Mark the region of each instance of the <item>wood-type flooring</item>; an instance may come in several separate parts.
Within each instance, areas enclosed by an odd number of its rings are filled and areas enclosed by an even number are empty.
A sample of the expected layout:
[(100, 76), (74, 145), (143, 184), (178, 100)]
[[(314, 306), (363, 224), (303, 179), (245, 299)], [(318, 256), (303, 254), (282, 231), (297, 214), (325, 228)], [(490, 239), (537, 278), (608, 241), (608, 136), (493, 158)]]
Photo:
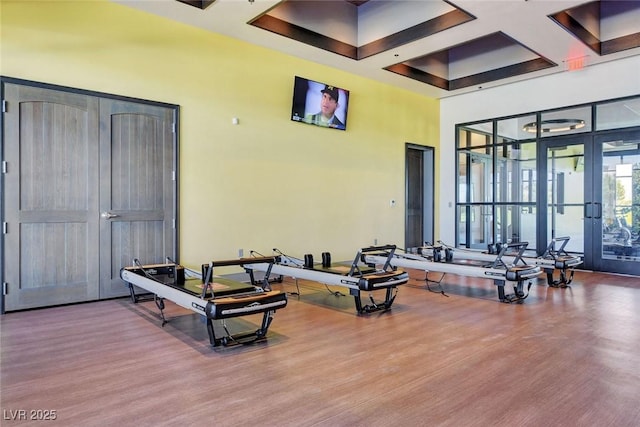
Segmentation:
[[(277, 311), (266, 342), (247, 346), (211, 348), (204, 322), (195, 314), (166, 301), (167, 324), (162, 327), (154, 302), (132, 303), (128, 298), (8, 313), (0, 317), (1, 346), (0, 355), (2, 426), (26, 425), (95, 426), (450, 426), (640, 426), (640, 278), (578, 271), (570, 288), (549, 288), (541, 275), (523, 304), (500, 304), (493, 281), (446, 275), (440, 285), (430, 283), (431, 292), (425, 287), (424, 272), (411, 271), (411, 283), (400, 287), (392, 310), (359, 316), (346, 289), (331, 287), (348, 295), (335, 297), (324, 285), (300, 282), (300, 296), (290, 295), (287, 308)], [(250, 316), (226, 321), (231, 333), (258, 328), (261, 316)], [(273, 287), (296, 292), (295, 283), (288, 280)]]

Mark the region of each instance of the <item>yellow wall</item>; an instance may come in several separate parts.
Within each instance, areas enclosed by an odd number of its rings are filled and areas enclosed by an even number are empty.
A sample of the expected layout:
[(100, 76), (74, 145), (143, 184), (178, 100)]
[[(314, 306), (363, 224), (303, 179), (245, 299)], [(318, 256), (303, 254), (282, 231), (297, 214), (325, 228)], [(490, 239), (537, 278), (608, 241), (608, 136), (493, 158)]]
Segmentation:
[[(437, 147), (439, 142), (439, 101), (320, 65), (104, 1), (1, 1), (1, 28), (0, 75), (180, 105), (180, 232), (181, 262), (195, 265), (213, 258), (237, 257), (239, 248), (269, 253), (275, 246), (292, 255), (330, 251), (334, 260), (351, 258), (357, 249), (375, 242), (404, 245), (404, 158), (405, 142)], [(325, 129), (289, 121), (294, 75), (331, 83), (351, 90), (347, 132)], [(240, 118), (240, 125), (232, 125), (232, 116)], [(389, 207), (389, 199), (396, 199), (396, 207)]]

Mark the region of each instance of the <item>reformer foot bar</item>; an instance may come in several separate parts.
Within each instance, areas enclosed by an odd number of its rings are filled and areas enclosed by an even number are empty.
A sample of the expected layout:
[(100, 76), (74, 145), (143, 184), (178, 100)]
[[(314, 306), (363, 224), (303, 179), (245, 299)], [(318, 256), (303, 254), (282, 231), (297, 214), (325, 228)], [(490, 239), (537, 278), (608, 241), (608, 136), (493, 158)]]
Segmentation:
[[(491, 266), (485, 267), (431, 261), (425, 255), (407, 253), (395, 254), (389, 261), (392, 266), (420, 270), (454, 274), (464, 276), (492, 279), (497, 287), (499, 300), (506, 303), (516, 302), (521, 303), (527, 298), (532, 283), (530, 280), (525, 293), (524, 282), (537, 276), (542, 273), (540, 267), (525, 264), (521, 264), (521, 257), (516, 256), (510, 264), (505, 263), (503, 256), (508, 249), (517, 250), (520, 255), (524, 252), (528, 243), (522, 242), (504, 246), (499, 254), (494, 256)], [(370, 265), (380, 264), (386, 261), (385, 256), (364, 254), (362, 258), (364, 262)], [(516, 283), (513, 286), (514, 294), (506, 294), (504, 288), (507, 281)]]
[[(160, 311), (163, 327), (167, 322), (164, 316), (164, 298), (180, 306), (193, 311), (206, 319), (207, 329), (211, 345), (215, 347), (222, 345), (246, 344), (265, 340), (270, 325), (276, 310), (283, 308), (287, 305), (287, 294), (269, 287), (269, 272), (275, 261), (275, 257), (262, 257), (260, 258), (243, 258), (232, 260), (213, 261), (202, 266), (203, 274), (189, 270), (195, 278), (185, 278), (185, 270), (183, 266), (172, 263), (149, 265), (142, 265), (136, 261), (134, 266), (122, 268), (120, 273), (122, 280), (128, 284), (133, 302), (137, 302), (134, 286), (141, 288), (154, 295), (156, 305)], [(252, 270), (245, 270), (250, 276), (249, 283), (214, 276), (213, 272), (214, 268), (224, 266), (244, 266), (249, 263), (261, 266), (266, 273), (262, 283), (255, 281)], [(224, 319), (263, 313), (261, 327), (254, 331), (230, 335)], [(221, 320), (226, 336), (216, 337), (213, 320)]]
[[(306, 254), (304, 262), (300, 259), (286, 255), (277, 249), (274, 249), (277, 261), (270, 270), (272, 274), (313, 281), (327, 285), (344, 287), (349, 289), (349, 294), (353, 296), (357, 313), (362, 314), (390, 310), (397, 294), (397, 287), (408, 282), (408, 274), (392, 266), (390, 262), (396, 250), (396, 245), (385, 245), (383, 246), (363, 248), (358, 251), (353, 261), (349, 264), (331, 264), (330, 254), (326, 252), (322, 253), (323, 264), (314, 264), (312, 255)], [(377, 268), (361, 264), (362, 254), (385, 251), (386, 257), (379, 263), (383, 268)], [(384, 289), (386, 293), (384, 302), (375, 302), (371, 292)], [(254, 265), (246, 265), (245, 268), (265, 272), (266, 264), (256, 264)], [(371, 304), (362, 305), (361, 291), (370, 292), (369, 296)]]
[[(530, 257), (523, 255), (519, 258), (526, 264), (538, 265), (546, 273), (548, 285), (552, 287), (567, 287), (572, 282), (576, 267), (582, 264), (583, 260), (580, 256), (571, 255), (566, 252), (565, 248), (571, 237), (558, 237), (551, 240), (542, 256), (538, 257)], [(475, 251), (466, 249), (453, 248), (440, 241), (438, 242), (444, 246), (423, 247), (418, 249), (418, 253), (425, 255), (432, 254), (433, 260), (451, 262), (453, 261), (454, 251), (462, 259), (466, 260), (486, 262), (490, 263), (494, 261), (497, 254), (505, 245), (498, 244), (494, 245), (496, 253)], [(502, 256), (502, 260), (507, 263), (514, 264), (519, 254), (509, 251)], [(554, 280), (554, 274), (555, 270), (559, 270), (559, 278)], [(444, 247), (445, 255), (443, 260), (441, 253)], [(560, 247), (556, 249), (556, 243), (560, 243)]]

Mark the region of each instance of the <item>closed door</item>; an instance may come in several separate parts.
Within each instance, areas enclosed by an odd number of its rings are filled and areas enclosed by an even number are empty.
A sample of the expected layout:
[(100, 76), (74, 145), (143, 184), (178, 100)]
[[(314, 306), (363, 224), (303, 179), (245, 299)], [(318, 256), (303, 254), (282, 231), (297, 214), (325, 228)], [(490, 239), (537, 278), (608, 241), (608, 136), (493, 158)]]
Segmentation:
[[(539, 166), (540, 174), (545, 174), (548, 178), (539, 183), (540, 189), (539, 196), (545, 198), (544, 208), (540, 210), (538, 248), (546, 248), (551, 239), (566, 236), (570, 238), (565, 250), (579, 254), (585, 255), (585, 266), (591, 266), (585, 244), (588, 239), (584, 215), (585, 202), (590, 200), (589, 190), (593, 169), (590, 167), (585, 169), (585, 148), (589, 148), (590, 136), (557, 138), (552, 141), (545, 141), (546, 163)], [(589, 162), (592, 156), (588, 156)]]
[(158, 262), (169, 256), (175, 257), (175, 202), (173, 109), (140, 103), (119, 101), (85, 94), (7, 82), (4, 86), (5, 101), (3, 153), (5, 190), (3, 203), (5, 220), (3, 253), (4, 311), (108, 298), (127, 294), (127, 289), (118, 277), (119, 268), (130, 264), (133, 257), (141, 258), (141, 262)]
[(540, 220), (539, 236), (541, 247), (553, 238), (563, 236), (572, 237), (565, 250), (584, 255), (584, 268), (593, 270), (632, 274), (640, 273), (640, 157), (640, 131), (620, 131), (593, 137), (589, 135), (554, 139), (544, 144), (547, 162), (539, 168), (549, 178), (541, 184), (541, 192), (546, 199)]
[(421, 247), (425, 242), (433, 243), (434, 189), (434, 159), (433, 148), (411, 144), (406, 144), (406, 181), (405, 185), (406, 197), (405, 228), (405, 249)]
[(597, 173), (593, 183), (593, 202), (585, 205), (586, 224), (592, 237), (590, 244), (593, 255), (594, 270), (640, 275), (640, 131), (621, 131), (595, 137), (593, 148), (594, 156), (593, 168)]

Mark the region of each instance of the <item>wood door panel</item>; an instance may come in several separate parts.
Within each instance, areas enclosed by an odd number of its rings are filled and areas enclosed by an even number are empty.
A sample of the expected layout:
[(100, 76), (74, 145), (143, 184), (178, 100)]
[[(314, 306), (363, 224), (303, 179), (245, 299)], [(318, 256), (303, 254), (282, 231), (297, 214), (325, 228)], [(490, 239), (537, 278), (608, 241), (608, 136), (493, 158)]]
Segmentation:
[[(86, 223), (36, 223), (32, 224), (22, 224), (20, 234), (21, 240), (20, 245), (21, 259), (25, 261), (20, 267), (20, 277), (21, 289), (33, 289), (37, 290), (44, 287), (72, 285), (80, 285), (89, 281), (87, 268), (88, 234), (88, 228)], [(97, 288), (93, 292), (97, 298)], [(60, 248), (65, 248), (61, 252)]]
[(110, 183), (101, 183), (101, 212), (108, 212), (118, 216), (102, 221), (100, 227), (101, 241), (109, 244), (110, 251), (104, 250), (101, 254), (101, 298), (126, 295), (128, 291), (119, 276), (120, 268), (130, 265), (135, 257), (144, 263), (163, 263), (167, 256), (176, 259), (174, 219), (175, 215), (175, 201), (173, 111), (166, 108), (114, 100), (101, 100), (101, 122), (107, 124), (100, 133), (101, 167), (102, 174), (112, 177)]
[(89, 146), (91, 142), (89, 136), (87, 111), (73, 106), (43, 102), (20, 102), (20, 109), (20, 181), (20, 208), (23, 212), (48, 210), (52, 212), (87, 211), (91, 203), (89, 189)]
[(60, 92), (43, 88), (5, 84), (5, 97), (8, 109), (4, 114), (4, 158), (7, 163), (4, 202), (7, 231), (5, 237), (4, 266), (7, 289), (4, 307), (7, 311), (95, 299), (98, 297), (98, 170), (94, 166), (98, 160), (98, 100), (84, 95)]
[(160, 166), (164, 164), (165, 147), (162, 130), (163, 124), (158, 117), (139, 114), (113, 114), (111, 122), (112, 129), (111, 134), (111, 174), (114, 179), (111, 195), (111, 210), (143, 211), (162, 210), (164, 206), (164, 189), (163, 174), (167, 172)]
[(120, 275), (120, 268), (133, 264), (133, 258), (137, 258), (142, 264), (157, 263), (158, 255), (164, 253), (165, 249), (164, 232), (164, 221), (120, 221), (111, 223), (111, 256), (113, 260), (111, 268), (111, 275), (112, 279), (119, 279)]
[(20, 233), (20, 271), (17, 285), (11, 287), (9, 294), (15, 296), (7, 310), (18, 308), (28, 308), (98, 299), (97, 278), (88, 276), (95, 267), (90, 269), (90, 263), (87, 257), (90, 252), (88, 229), (87, 223), (22, 223)]

